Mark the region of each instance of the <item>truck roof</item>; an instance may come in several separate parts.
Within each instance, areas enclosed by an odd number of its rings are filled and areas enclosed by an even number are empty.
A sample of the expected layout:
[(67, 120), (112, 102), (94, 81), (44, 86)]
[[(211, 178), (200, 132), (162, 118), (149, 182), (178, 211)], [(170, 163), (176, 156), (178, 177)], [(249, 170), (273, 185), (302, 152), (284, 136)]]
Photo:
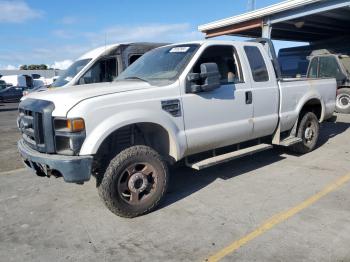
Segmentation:
[(230, 45), (234, 44), (238, 44), (241, 45), (249, 43), (252, 44), (259, 45), (259, 43), (243, 41), (225, 40), (196, 40), (198, 41), (181, 42), (168, 45), (166, 46), (174, 46), (190, 44), (197, 44), (201, 45), (206, 44), (219, 44), (217, 45), (224, 44)]
[(122, 45), (146, 45), (150, 46), (155, 45), (163, 45), (165, 44), (158, 43), (138, 42), (121, 42), (123, 43), (118, 43), (102, 46), (99, 47), (89, 51), (78, 58), (78, 60), (87, 59), (94, 59), (99, 57), (106, 53), (106, 55), (114, 49), (115, 49)]
[(111, 49), (116, 48), (121, 45), (121, 43), (117, 43), (115, 44), (107, 45), (96, 48), (82, 55), (78, 60), (85, 59), (93, 59), (100, 56), (105, 52), (109, 52)]

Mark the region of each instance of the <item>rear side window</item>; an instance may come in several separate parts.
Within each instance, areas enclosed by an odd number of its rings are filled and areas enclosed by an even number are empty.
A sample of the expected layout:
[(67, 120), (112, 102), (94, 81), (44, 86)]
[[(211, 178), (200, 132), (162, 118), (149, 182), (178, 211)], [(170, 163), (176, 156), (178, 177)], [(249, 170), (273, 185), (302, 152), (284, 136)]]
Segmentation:
[(246, 53), (250, 66), (252, 72), (253, 78), (255, 82), (264, 82), (269, 81), (269, 77), (266, 65), (262, 55), (260, 51), (257, 47), (253, 46), (245, 46), (244, 49)]
[(308, 75), (309, 78), (317, 78), (318, 76), (318, 58), (313, 58), (310, 64)]

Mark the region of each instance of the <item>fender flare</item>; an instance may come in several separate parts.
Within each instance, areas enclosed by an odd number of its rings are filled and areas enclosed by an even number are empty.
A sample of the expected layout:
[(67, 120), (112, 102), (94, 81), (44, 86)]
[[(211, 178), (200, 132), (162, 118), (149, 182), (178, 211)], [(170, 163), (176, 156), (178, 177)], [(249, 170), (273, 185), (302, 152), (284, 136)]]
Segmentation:
[(84, 142), (80, 151), (80, 155), (92, 155), (96, 154), (99, 148), (108, 136), (117, 130), (128, 125), (140, 123), (150, 123), (159, 125), (166, 130), (169, 136), (169, 155), (177, 161), (177, 160), (181, 159), (187, 146), (186, 137), (184, 131), (179, 129), (178, 127), (167, 113), (157, 111), (136, 109), (136, 110), (123, 111), (112, 115), (103, 121), (97, 126), (89, 132)]
[[(319, 122), (323, 122), (325, 114), (325, 104), (321, 96), (315, 93), (304, 96), (302, 99), (301, 99), (297, 108), (298, 116), (298, 118), (299, 118), (301, 111), (307, 103), (311, 101), (312, 100), (316, 100), (320, 103), (321, 107), (321, 113), (320, 117)], [(296, 120), (298, 121), (298, 119)]]

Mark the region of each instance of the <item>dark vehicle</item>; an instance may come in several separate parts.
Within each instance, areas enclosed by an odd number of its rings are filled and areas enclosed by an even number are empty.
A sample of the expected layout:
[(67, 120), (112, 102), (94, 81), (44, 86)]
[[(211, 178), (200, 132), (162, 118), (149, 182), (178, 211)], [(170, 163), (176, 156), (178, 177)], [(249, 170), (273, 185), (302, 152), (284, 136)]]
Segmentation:
[(283, 78), (293, 78), (298, 76), (305, 77), (307, 73), (309, 62), (308, 58), (312, 53), (315, 50), (327, 49), (332, 51), (332, 53), (345, 54), (350, 54), (350, 47), (343, 43), (347, 43), (350, 41), (349, 37), (341, 37), (339, 38), (332, 39), (325, 41), (315, 42), (308, 45), (296, 47), (286, 48), (280, 49), (278, 55), (278, 59), (280, 66), (281, 70), (281, 74)]
[(337, 82), (337, 87), (336, 112), (341, 113), (350, 114), (350, 56), (348, 55), (332, 53), (331, 51), (323, 49), (325, 50), (317, 50), (313, 52), (310, 57), (310, 63), (307, 74), (308, 78), (336, 78)]
[(23, 95), (24, 88), (22, 87), (12, 86), (2, 85), (0, 81), (0, 102), (18, 102), (21, 98)]
[(0, 89), (0, 102), (18, 102), (22, 98), (24, 90), (25, 91), (34, 88), (34, 83), (32, 77), (28, 75), (9, 75), (5, 76), (2, 76), (1, 80), (2, 82)]

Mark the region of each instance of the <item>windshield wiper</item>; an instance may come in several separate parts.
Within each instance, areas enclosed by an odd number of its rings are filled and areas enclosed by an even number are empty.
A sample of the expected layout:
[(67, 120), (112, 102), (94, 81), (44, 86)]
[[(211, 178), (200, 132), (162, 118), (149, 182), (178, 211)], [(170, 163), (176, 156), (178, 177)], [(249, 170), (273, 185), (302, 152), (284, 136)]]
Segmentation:
[(129, 79), (136, 80), (142, 80), (140, 81), (148, 82), (148, 81), (142, 78), (135, 76), (132, 76), (124, 78), (125, 80)]

